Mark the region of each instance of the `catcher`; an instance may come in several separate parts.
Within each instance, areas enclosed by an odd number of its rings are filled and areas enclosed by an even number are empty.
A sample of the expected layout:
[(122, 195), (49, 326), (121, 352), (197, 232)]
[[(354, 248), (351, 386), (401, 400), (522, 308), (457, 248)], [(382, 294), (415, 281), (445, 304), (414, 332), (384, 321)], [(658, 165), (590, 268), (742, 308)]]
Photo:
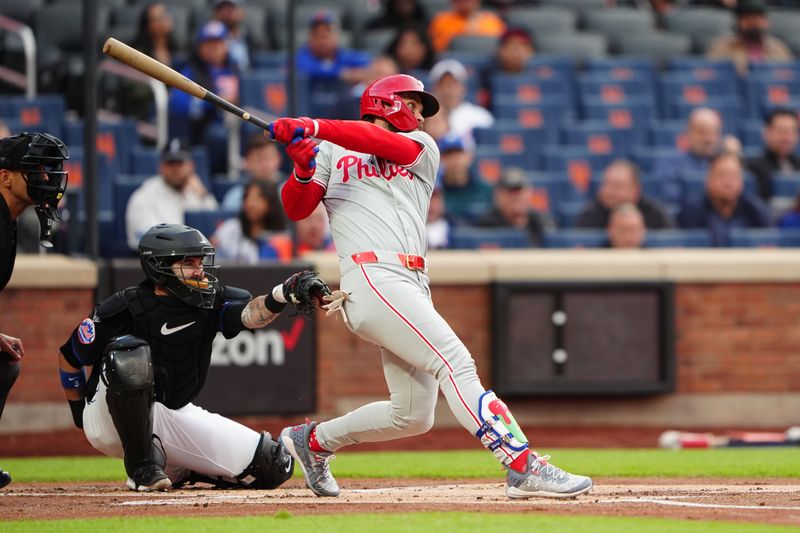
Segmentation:
[(293, 459), (268, 432), (258, 432), (192, 404), (206, 381), (214, 337), (219, 330), (228, 339), (245, 329), (262, 328), (274, 320), (290, 300), (301, 312), (311, 313), (324, 296), (331, 297), (330, 288), (310, 270), (294, 274), (267, 294), (253, 298), (246, 290), (220, 285), (214, 263), (215, 250), (203, 234), (194, 228), (175, 224), (160, 224), (147, 231), (139, 243), (138, 254), (147, 279), (137, 286), (124, 289), (102, 302), (78, 325), (60, 349), (59, 372), (76, 427), (82, 428), (92, 446), (108, 456), (123, 457), (129, 489), (140, 491), (167, 490), (200, 480), (228, 488), (276, 489), (293, 474)]

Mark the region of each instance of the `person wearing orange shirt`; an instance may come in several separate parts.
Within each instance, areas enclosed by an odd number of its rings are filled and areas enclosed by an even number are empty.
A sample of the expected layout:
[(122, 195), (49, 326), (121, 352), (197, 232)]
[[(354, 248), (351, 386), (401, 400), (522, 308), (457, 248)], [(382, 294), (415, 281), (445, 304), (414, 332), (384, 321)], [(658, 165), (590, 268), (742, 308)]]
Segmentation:
[(438, 14), (433, 20), (430, 26), (429, 31), (435, 50), (441, 52), (447, 49), (452, 39), (457, 36), (466, 35), (499, 37), (505, 29), (505, 25), (501, 18), (492, 12), (481, 10), (481, 0), (451, 0), (452, 9)]

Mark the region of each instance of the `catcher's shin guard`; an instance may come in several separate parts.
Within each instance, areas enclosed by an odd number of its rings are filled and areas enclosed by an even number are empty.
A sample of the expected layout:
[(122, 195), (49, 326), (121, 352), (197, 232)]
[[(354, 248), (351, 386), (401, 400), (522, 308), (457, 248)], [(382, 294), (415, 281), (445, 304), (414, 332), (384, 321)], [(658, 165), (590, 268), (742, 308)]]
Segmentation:
[(482, 424), (481, 428), (475, 434), (486, 448), (493, 452), (503, 464), (507, 464), (528, 449), (528, 441), (507, 406), (490, 390), (483, 393), (479, 400), (478, 415)]
[(20, 362), (12, 359), (11, 355), (5, 352), (0, 352), (0, 416), (1, 418), (7, 397), (19, 374), (21, 366)]
[(135, 470), (144, 464), (155, 463), (152, 440), (153, 436), (154, 373), (152, 365), (149, 347), (146, 342), (131, 336), (112, 339), (106, 351), (103, 371), (101, 375), (107, 387), (106, 403), (123, 447), (125, 467), (129, 477), (133, 477)]
[(253, 459), (246, 469), (237, 477), (242, 485), (248, 488), (259, 489), (276, 489), (292, 476), (294, 468), (294, 462), (292, 457), (288, 452), (282, 442), (273, 440), (270, 433), (262, 432), (261, 437), (255, 451)]

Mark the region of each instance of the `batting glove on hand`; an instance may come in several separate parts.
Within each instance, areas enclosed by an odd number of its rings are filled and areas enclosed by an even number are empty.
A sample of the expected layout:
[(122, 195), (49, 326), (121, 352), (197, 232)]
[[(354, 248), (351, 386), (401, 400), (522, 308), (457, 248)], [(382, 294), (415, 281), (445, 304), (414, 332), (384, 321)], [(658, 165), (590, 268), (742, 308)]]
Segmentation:
[(303, 138), (309, 136), (313, 136), (316, 132), (316, 125), (314, 121), (307, 117), (302, 117), (298, 118), (279, 118), (267, 125), (270, 138), (286, 145), (296, 138)]
[(294, 163), (294, 172), (296, 177), (301, 180), (308, 180), (314, 175), (316, 166), (315, 156), (319, 152), (319, 148), (311, 138), (296, 138), (286, 148), (287, 153)]

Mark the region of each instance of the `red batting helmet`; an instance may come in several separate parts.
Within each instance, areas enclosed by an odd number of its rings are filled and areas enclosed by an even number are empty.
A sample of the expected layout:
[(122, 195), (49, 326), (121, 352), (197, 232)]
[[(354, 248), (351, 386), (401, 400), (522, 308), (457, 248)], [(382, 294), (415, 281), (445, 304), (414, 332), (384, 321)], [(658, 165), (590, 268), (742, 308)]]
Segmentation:
[(398, 93), (415, 93), (421, 98), (423, 117), (428, 117), (437, 113), (439, 109), (439, 103), (433, 95), (424, 91), (424, 86), (421, 81), (409, 75), (403, 74), (397, 74), (384, 77), (370, 84), (365, 90), (361, 97), (360, 104), (360, 115), (362, 119), (366, 116), (376, 116), (384, 119), (400, 131), (406, 132), (415, 130), (417, 126), (417, 121), (413, 113), (403, 102)]

